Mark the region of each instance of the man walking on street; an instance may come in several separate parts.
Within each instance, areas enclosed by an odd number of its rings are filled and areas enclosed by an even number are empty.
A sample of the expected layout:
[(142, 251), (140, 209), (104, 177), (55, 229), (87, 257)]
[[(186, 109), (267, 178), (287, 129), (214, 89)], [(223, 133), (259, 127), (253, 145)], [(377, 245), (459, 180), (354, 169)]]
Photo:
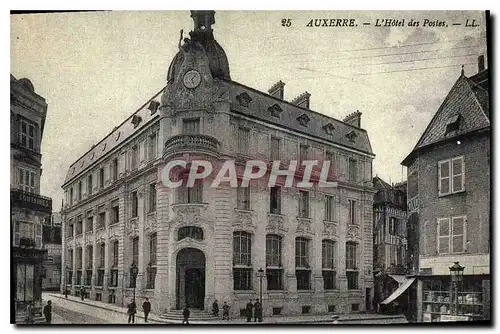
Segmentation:
[(262, 320), (262, 307), (260, 302), (257, 298), (256, 301), (254, 305), (254, 322), (258, 322), (257, 321), (261, 322)]
[(43, 310), (43, 313), (45, 317), (46, 321), (47, 324), (51, 324), (52, 312), (52, 310), (51, 301), (49, 300)]
[(183, 310), (183, 320), (182, 324), (189, 324), (189, 321), (190, 311), (187, 305), (187, 303), (185, 307)]
[(226, 319), (229, 320), (229, 310), (230, 308), (228, 304), (226, 303), (228, 302), (224, 302), (224, 304), (222, 308), (223, 308), (223, 313), (222, 320)]
[(82, 301), (84, 301), (85, 295), (85, 288), (83, 285), (80, 290), (81, 298)]
[(217, 317), (219, 316), (219, 308), (217, 300), (215, 300), (212, 306), (212, 311), (214, 316)]
[(135, 300), (131, 300), (133, 301), (128, 305), (127, 315), (128, 313), (128, 323), (133, 322), (131, 323), (135, 323), (136, 305)]
[(246, 308), (246, 314), (247, 322), (251, 322), (252, 317), (253, 305), (251, 300), (247, 303)]
[(151, 305), (147, 297), (142, 305), (145, 319), (146, 324), (148, 321), (148, 316), (151, 309)]

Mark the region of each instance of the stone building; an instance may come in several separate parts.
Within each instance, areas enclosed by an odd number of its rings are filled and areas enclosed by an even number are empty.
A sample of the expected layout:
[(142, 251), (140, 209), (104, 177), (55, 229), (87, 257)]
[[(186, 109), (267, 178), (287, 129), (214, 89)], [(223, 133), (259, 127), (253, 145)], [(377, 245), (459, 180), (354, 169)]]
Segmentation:
[(41, 298), (43, 270), (42, 265), (46, 252), (43, 248), (42, 235), (42, 224), (50, 221), (52, 202), (50, 198), (40, 195), (41, 161), (42, 157), (40, 151), (47, 109), (45, 99), (36, 93), (30, 80), (23, 78), (18, 80), (10, 74), (10, 101), (11, 139), (10, 160), (11, 228), (11, 261), (12, 275), (11, 284), (12, 318), (12, 322), (21, 323), (26, 322), (26, 312), (29, 306), (33, 310), (35, 322), (41, 319)]
[[(418, 321), (430, 322), (439, 321), (456, 311), (454, 304), (458, 299), (458, 313), (476, 319), (490, 319), (490, 209), (491, 205), (490, 190), (491, 185), (490, 172), (490, 104), (488, 72), (485, 68), (484, 55), (478, 58), (479, 72), (468, 78), (463, 71), (437, 111), (413, 150), (401, 163), (407, 167), (409, 226), (416, 232), (418, 245), (418, 293), (417, 297)], [(450, 272), (449, 268), (456, 262), (465, 267), (463, 283), (459, 288), (458, 298), (449, 295), (452, 290)]]
[(47, 251), (47, 256), (44, 261), (43, 266), (43, 276), (42, 287), (44, 291), (59, 291), (61, 286), (62, 242), (61, 236), (62, 224), (62, 217), (60, 212), (53, 212), (50, 221), (43, 225), (43, 234), (42, 236), (43, 246)]
[[(124, 305), (134, 296), (150, 298), (153, 312), (161, 314), (171, 312), (188, 304), (191, 308), (209, 310), (214, 300), (230, 303), (232, 315), (238, 316), (249, 300), (263, 296), (264, 315), (292, 315), (314, 313), (363, 311), (373, 298), (372, 181), (372, 161), (374, 157), (366, 131), (360, 127), (361, 113), (354, 112), (341, 121), (313, 111), (309, 107), (310, 95), (305, 93), (289, 102), (284, 97), (284, 83), (280, 81), (265, 93), (232, 81), (225, 52), (214, 38), (212, 26), (215, 22), (213, 11), (193, 11), (194, 29), (183, 43), (179, 42), (179, 51), (169, 67), (166, 86), (102, 140), (70, 166), (63, 188), (65, 192), (63, 254), (64, 285), (75, 295), (84, 284), (91, 299)], [(166, 164), (181, 159), (189, 165), (195, 160), (208, 160), (217, 171), (225, 161), (234, 160), (238, 168), (250, 159), (259, 159), (270, 167), (272, 161), (281, 160), (281, 169), (286, 169), (291, 160), (307, 160), (332, 161), (328, 179), (337, 181), (337, 187), (311, 188), (285, 187), (280, 177), (277, 186), (269, 188), (265, 179), (251, 180), (249, 188), (231, 186), (227, 181), (213, 188), (214, 173), (190, 187), (170, 188), (164, 185)], [(172, 177), (184, 182), (183, 170), (177, 170)], [(257, 273), (260, 268), (265, 272), (261, 289)], [(299, 167), (296, 175), (305, 173), (304, 167)], [(136, 266), (138, 273), (135, 280), (132, 274)], [(315, 166), (314, 175), (320, 174)]]

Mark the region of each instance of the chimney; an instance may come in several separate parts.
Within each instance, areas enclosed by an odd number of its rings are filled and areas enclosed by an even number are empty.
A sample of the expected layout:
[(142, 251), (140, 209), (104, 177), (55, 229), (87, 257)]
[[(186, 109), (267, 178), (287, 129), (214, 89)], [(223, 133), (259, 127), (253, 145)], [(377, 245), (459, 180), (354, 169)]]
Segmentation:
[(310, 98), (311, 94), (306, 91), (291, 101), (291, 103), (303, 108), (309, 109), (310, 105)]
[(280, 81), (273, 85), (268, 91), (269, 94), (274, 97), (278, 98), (282, 100), (284, 99), (284, 89), (285, 83), (283, 83), (280, 79)]
[(343, 122), (354, 126), (360, 128), (361, 128), (361, 117), (362, 113), (358, 110), (355, 112), (350, 114), (343, 119)]
[(478, 72), (481, 72), (485, 70), (485, 60), (484, 55), (480, 55), (478, 58)]

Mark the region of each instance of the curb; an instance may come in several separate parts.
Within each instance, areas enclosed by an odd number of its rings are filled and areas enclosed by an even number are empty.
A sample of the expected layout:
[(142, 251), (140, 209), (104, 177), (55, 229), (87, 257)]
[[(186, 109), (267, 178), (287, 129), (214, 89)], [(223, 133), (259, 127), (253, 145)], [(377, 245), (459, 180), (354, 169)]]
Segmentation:
[[(79, 300), (67, 299), (65, 297), (57, 295), (47, 294), (52, 297), (61, 299), (66, 301), (73, 302), (98, 308), (101, 309), (114, 312), (120, 314), (127, 315), (126, 311), (121, 311), (105, 307), (104, 306), (87, 303), (84, 301)], [(153, 319), (149, 317), (148, 318), (148, 322), (155, 323), (163, 324), (172, 323), (167, 321)], [(144, 319), (144, 316), (137, 314), (135, 316), (136, 319)]]

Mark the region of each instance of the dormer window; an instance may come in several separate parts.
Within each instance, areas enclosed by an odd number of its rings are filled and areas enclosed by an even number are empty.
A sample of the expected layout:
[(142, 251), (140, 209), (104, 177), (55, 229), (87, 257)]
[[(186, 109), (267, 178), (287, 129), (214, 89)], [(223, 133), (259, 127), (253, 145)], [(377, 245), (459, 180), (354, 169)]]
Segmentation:
[(329, 124), (326, 124), (323, 128), (326, 133), (326, 134), (331, 135), (333, 135), (333, 133), (335, 129), (335, 128), (332, 123), (327, 123)]
[(141, 116), (135, 115), (132, 117), (132, 121), (131, 121), (134, 126), (135, 129), (138, 125), (139, 125), (142, 120)]
[(357, 134), (353, 131), (350, 131), (346, 136), (349, 140), (351, 142), (355, 142), (356, 138), (357, 138)]
[(278, 117), (279, 118), (282, 111), (283, 111), (281, 107), (277, 104), (271, 105), (268, 109), (274, 117)]
[(245, 92), (242, 93), (236, 96), (236, 98), (240, 106), (247, 107), (249, 107), (249, 105), (252, 100), (252, 98)]
[(159, 106), (159, 102), (152, 100), (154, 101), (151, 101), (148, 107), (148, 108), (151, 112), (151, 116), (152, 115), (156, 113)]
[(297, 118), (297, 119), (299, 123), (303, 126), (307, 126), (308, 122), (309, 124), (310, 119), (305, 113), (301, 115)]
[(460, 125), (461, 121), (461, 116), (462, 115), (458, 114), (450, 117), (447, 122), (445, 135), (446, 135), (452, 132), (459, 130)]

